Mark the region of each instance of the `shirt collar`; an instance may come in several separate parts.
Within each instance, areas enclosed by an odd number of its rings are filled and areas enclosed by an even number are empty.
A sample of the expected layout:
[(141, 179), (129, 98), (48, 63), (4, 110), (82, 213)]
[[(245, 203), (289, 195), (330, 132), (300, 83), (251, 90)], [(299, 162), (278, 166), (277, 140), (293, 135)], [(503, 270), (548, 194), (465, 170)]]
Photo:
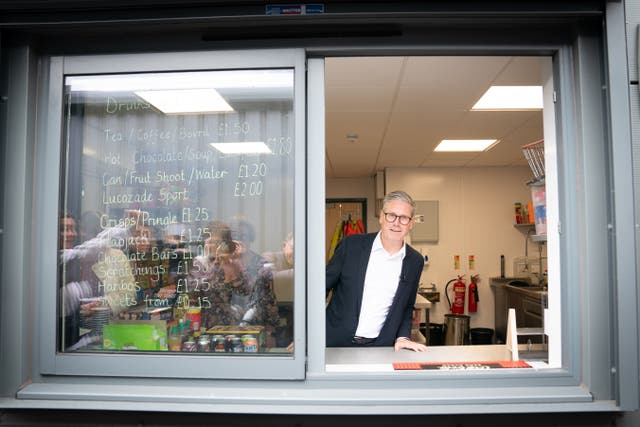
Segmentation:
[(396, 253), (392, 255), (391, 255), (386, 251), (382, 245), (381, 238), (381, 234), (382, 233), (378, 232), (375, 239), (374, 240), (372, 248), (372, 252), (375, 251), (383, 251), (387, 256), (392, 257), (399, 257), (404, 258), (404, 257), (406, 253), (406, 243), (403, 243), (402, 248)]

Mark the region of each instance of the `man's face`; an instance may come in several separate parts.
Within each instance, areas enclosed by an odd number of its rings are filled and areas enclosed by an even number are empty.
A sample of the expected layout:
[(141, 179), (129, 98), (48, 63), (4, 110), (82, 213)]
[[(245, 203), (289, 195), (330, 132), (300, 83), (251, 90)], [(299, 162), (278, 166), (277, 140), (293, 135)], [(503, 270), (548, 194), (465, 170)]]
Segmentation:
[(70, 249), (74, 247), (75, 241), (77, 237), (76, 227), (75, 220), (69, 217), (64, 217), (66, 218), (62, 218), (60, 225), (60, 236), (61, 244), (63, 249)]
[(393, 200), (384, 205), (379, 218), (380, 227), (383, 241), (389, 243), (394, 242), (398, 243), (403, 241), (413, 226), (412, 208), (409, 203), (399, 200)]

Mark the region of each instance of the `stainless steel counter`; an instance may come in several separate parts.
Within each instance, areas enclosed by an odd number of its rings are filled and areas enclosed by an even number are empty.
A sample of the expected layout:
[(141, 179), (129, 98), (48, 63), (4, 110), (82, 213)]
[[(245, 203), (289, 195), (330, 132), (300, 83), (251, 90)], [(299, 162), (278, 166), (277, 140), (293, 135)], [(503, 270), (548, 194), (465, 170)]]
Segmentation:
[(531, 285), (525, 286), (515, 286), (509, 283), (516, 281), (530, 283), (527, 279), (517, 278), (505, 278), (495, 277), (490, 279), (490, 286), (494, 292), (495, 322), (495, 331), (498, 342), (505, 342), (505, 338), (507, 325), (507, 312), (510, 307), (516, 309), (516, 322), (518, 328), (537, 327), (543, 326), (543, 311), (547, 304), (547, 292), (546, 288)]

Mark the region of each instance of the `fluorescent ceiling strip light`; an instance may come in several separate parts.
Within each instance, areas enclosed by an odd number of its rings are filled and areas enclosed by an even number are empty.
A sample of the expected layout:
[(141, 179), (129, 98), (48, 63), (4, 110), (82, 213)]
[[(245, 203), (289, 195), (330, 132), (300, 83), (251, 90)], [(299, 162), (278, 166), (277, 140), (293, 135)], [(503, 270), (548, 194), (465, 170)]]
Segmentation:
[(496, 110), (500, 111), (509, 110), (535, 110), (543, 108), (543, 91), (542, 86), (491, 86), (472, 108), (472, 110)]
[(293, 88), (293, 71), (286, 70), (243, 70), (221, 71), (182, 72), (160, 73), (126, 74), (87, 76), (67, 76), (65, 82), (72, 92), (81, 91), (104, 92), (160, 90), (177, 89), (212, 88), (220, 89), (227, 88)]
[(215, 89), (188, 89), (168, 90), (136, 91), (135, 94), (165, 114), (215, 113), (232, 112), (233, 109)]
[(484, 140), (442, 140), (434, 150), (436, 152), (477, 152), (486, 151), (495, 145), (499, 141), (496, 139), (486, 139)]
[(224, 142), (222, 143), (210, 143), (210, 145), (219, 151), (224, 154), (270, 154), (272, 153), (268, 146), (263, 142)]

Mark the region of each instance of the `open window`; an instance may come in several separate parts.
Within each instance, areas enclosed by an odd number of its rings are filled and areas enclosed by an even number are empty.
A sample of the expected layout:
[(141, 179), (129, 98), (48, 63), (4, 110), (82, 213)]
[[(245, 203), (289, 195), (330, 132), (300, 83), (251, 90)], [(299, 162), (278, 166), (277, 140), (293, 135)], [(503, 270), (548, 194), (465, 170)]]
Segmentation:
[[(369, 231), (379, 230), (378, 213), (384, 193), (398, 188), (407, 191), (417, 202), (417, 215), (426, 222), (435, 218), (435, 232), (410, 234), (407, 241), (426, 257), (418, 296), (437, 296), (426, 304), (429, 324), (414, 327), (414, 339), (424, 342), (432, 338), (427, 355), (397, 358), (432, 362), (513, 360), (512, 348), (506, 345), (508, 309), (514, 308), (521, 359), (537, 369), (561, 366), (560, 264), (556, 229), (547, 226), (558, 222), (557, 167), (553, 160), (545, 163), (545, 150), (556, 151), (556, 118), (553, 96), (552, 58), (548, 56), (399, 56), (395, 57), (334, 57), (324, 59), (326, 142), (326, 198), (367, 196), (371, 211), (364, 215), (375, 218)], [(457, 320), (448, 324), (454, 290), (447, 285), (462, 275), (466, 290), (473, 275), (477, 284), (477, 309), (471, 311), (466, 294)], [(348, 371), (351, 358), (339, 350), (327, 349), (327, 370)], [(474, 334), (478, 345), (480, 331), (492, 331), (481, 339), (484, 346), (467, 345)], [(449, 355), (446, 347), (435, 347), (448, 339), (447, 345), (463, 345)], [(447, 336), (439, 335), (447, 326), (465, 329)], [(367, 360), (373, 371), (389, 367)], [(527, 296), (525, 303), (515, 298), (520, 295)], [(428, 204), (436, 207), (418, 211)], [(470, 145), (484, 142), (479, 149)], [(512, 297), (507, 302), (505, 292)]]

